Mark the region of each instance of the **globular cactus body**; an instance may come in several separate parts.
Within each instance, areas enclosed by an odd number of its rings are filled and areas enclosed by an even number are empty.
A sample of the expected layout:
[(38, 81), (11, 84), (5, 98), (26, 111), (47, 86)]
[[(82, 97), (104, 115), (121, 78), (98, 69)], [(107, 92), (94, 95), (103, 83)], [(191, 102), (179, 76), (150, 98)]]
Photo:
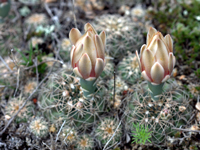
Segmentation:
[(143, 41), (142, 31), (139, 25), (138, 24), (133, 22), (130, 18), (126, 17), (122, 17), (118, 15), (104, 15), (95, 19), (94, 24), (96, 28), (97, 29), (101, 31), (102, 29), (106, 31), (107, 35), (107, 38), (106, 51), (109, 55), (115, 59), (114, 61), (117, 62), (123, 58), (123, 56), (127, 54), (127, 51), (135, 52), (141, 45)]
[(100, 114), (100, 112), (103, 112), (104, 108), (104, 99), (103, 101), (102, 97), (104, 94), (104, 89), (98, 86), (97, 90), (98, 89), (96, 93), (92, 94), (90, 98), (87, 98), (83, 97), (83, 92), (81, 88), (77, 78), (74, 77), (67, 74), (63, 74), (62, 76), (58, 75), (56, 75), (52, 76), (43, 88), (43, 91), (40, 97), (40, 100), (38, 104), (42, 110), (46, 118), (53, 123), (56, 123), (61, 125), (65, 120), (68, 125), (70, 125), (75, 127), (78, 129), (82, 128), (82, 129), (93, 124)]
[[(158, 97), (160, 98), (156, 101), (154, 101), (145, 89), (143, 91), (139, 90), (131, 95), (131, 99), (128, 103), (128, 108), (125, 113), (127, 116), (127, 126), (130, 130), (134, 130), (132, 127), (132, 123), (137, 124), (148, 126), (149, 131), (152, 131), (151, 137), (150, 141), (155, 144), (162, 144), (166, 142), (167, 136), (172, 137), (174, 137), (177, 132), (177, 131), (172, 129), (175, 127), (178, 128), (182, 127), (183, 128), (188, 126), (190, 122), (191, 115), (193, 112), (193, 110), (189, 103), (189, 99), (187, 93), (179, 88), (176, 83), (170, 81), (163, 86), (164, 91), (163, 94)], [(147, 92), (142, 92), (145, 91)]]

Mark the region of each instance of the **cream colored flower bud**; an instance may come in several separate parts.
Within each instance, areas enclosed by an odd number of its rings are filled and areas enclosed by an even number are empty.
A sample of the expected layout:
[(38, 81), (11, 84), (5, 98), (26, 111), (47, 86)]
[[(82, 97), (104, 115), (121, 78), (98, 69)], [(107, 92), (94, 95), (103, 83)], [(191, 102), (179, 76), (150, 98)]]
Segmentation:
[(99, 36), (91, 24), (87, 23), (84, 28), (86, 33), (82, 35), (78, 29), (74, 28), (70, 30), (69, 36), (70, 40), (73, 45), (71, 51), (70, 58), (71, 56), (71, 63), (73, 68), (74, 73), (80, 77), (89, 81), (96, 79), (100, 75), (103, 70), (106, 63), (105, 58), (105, 53), (106, 35), (104, 31), (102, 31)]
[(162, 83), (169, 79), (175, 65), (175, 57), (173, 54), (173, 42), (171, 37), (168, 33), (164, 38), (162, 34), (155, 29), (151, 27), (148, 32), (147, 39), (147, 44), (145, 44), (141, 47), (140, 54), (140, 58), (139, 58), (137, 50), (136, 53), (143, 78), (152, 83), (157, 85)]

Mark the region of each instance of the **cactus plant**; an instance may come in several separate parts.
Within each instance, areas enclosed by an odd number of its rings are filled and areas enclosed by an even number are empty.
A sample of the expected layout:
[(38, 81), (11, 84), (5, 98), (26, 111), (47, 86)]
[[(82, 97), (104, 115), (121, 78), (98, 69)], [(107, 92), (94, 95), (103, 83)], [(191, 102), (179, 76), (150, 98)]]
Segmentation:
[(77, 150), (92, 150), (92, 149), (94, 146), (94, 139), (90, 136), (86, 134), (82, 134), (84, 135), (80, 135), (77, 141), (78, 141), (77, 144)]
[(78, 133), (75, 129), (71, 127), (66, 125), (66, 126), (63, 127), (61, 132), (59, 136), (60, 140), (67, 145), (71, 145), (69, 146), (77, 144), (78, 135), (77, 135)]
[[(113, 118), (104, 118), (98, 125), (96, 131), (96, 136), (99, 141), (105, 146), (105, 145), (109, 140), (111, 141), (107, 144), (110, 146), (113, 146), (117, 144), (120, 140), (122, 132), (121, 131), (121, 127), (120, 125), (118, 128), (119, 122)], [(111, 138), (112, 136), (112, 140)]]
[(104, 16), (97, 17), (94, 22), (94, 25), (98, 31), (105, 30), (107, 34), (107, 43), (106, 45), (107, 49), (106, 49), (108, 54), (112, 57), (116, 58), (115, 59), (114, 61), (118, 61), (117, 62), (123, 58), (123, 56), (127, 54), (127, 51), (135, 52), (135, 50), (139, 49), (143, 42), (142, 28), (136, 23), (132, 21), (131, 20), (130, 18), (126, 17), (122, 17), (118, 15), (102, 15)]
[[(18, 95), (20, 96), (16, 97), (9, 99), (9, 100), (5, 108), (4, 112), (7, 117), (8, 118), (12, 117), (19, 109), (23, 104), (25, 101), (25, 97), (21, 96), (23, 95)], [(29, 119), (33, 114), (33, 110), (34, 106), (32, 102), (28, 101), (25, 107), (20, 111), (15, 119), (16, 122), (18, 123), (23, 122), (27, 122)]]
[[(125, 113), (127, 117), (126, 120), (127, 124), (127, 128), (131, 129), (129, 130), (134, 130), (131, 125), (133, 123), (137, 124), (138, 123), (141, 125), (148, 126), (149, 131), (152, 131), (151, 137), (150, 141), (155, 144), (162, 144), (166, 142), (166, 136), (172, 137), (175, 136), (176, 131), (171, 128), (176, 127), (186, 127), (189, 125), (190, 121), (191, 115), (193, 112), (192, 106), (189, 103), (190, 101), (188, 96), (186, 92), (179, 87), (176, 82), (171, 80), (172, 81), (167, 81), (163, 88), (164, 90), (163, 94), (159, 97), (158, 101), (154, 101), (149, 94), (148, 90), (144, 89), (142, 90), (138, 90), (129, 97), (131, 97), (129, 102), (128, 103), (128, 108)], [(147, 84), (146, 82), (145, 88), (147, 88)]]
[(80, 86), (79, 81), (78, 79), (70, 75), (63, 73), (62, 76), (60, 75), (55, 74), (50, 77), (48, 82), (44, 85), (40, 96), (40, 100), (38, 104), (40, 108), (41, 108), (44, 114), (44, 115), (50, 122), (58, 124), (58, 125), (66, 121), (67, 124), (76, 127), (76, 129), (83, 128), (88, 126), (94, 123), (99, 115), (100, 115), (99, 112), (103, 112), (104, 106), (104, 99), (101, 98), (104, 94), (104, 89), (98, 85), (97, 86), (98, 90), (89, 98), (87, 98), (83, 97), (83, 92)]
[(43, 117), (37, 117), (35, 118), (30, 122), (29, 127), (30, 132), (34, 134), (37, 138), (42, 138), (46, 136), (47, 136), (49, 130), (48, 126), (48, 122), (45, 121)]
[(137, 5), (133, 8), (132, 8), (130, 13), (133, 20), (136, 21), (140, 21), (142, 23), (146, 22), (145, 21), (145, 16), (146, 10), (144, 8), (143, 9), (141, 5)]

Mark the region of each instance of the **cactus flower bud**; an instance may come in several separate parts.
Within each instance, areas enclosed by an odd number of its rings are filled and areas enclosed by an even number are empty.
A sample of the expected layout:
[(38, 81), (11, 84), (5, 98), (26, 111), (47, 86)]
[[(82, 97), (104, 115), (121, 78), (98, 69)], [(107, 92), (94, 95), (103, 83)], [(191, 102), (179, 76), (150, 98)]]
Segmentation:
[(102, 31), (99, 36), (91, 24), (87, 23), (84, 28), (86, 33), (82, 35), (79, 30), (75, 28), (71, 29), (69, 36), (70, 40), (73, 45), (71, 51), (70, 58), (71, 56), (71, 62), (73, 69), (74, 73), (79, 76), (79, 77), (88, 81), (92, 81), (96, 79), (100, 75), (104, 68), (106, 62), (105, 59), (105, 51), (106, 35), (104, 31)]
[(147, 39), (147, 44), (145, 44), (141, 47), (140, 54), (140, 58), (139, 58), (137, 50), (136, 53), (143, 78), (155, 85), (161, 84), (162, 83), (169, 79), (175, 65), (175, 57), (173, 54), (173, 43), (172, 39), (168, 33), (164, 38), (162, 34), (155, 29), (151, 27), (148, 32)]

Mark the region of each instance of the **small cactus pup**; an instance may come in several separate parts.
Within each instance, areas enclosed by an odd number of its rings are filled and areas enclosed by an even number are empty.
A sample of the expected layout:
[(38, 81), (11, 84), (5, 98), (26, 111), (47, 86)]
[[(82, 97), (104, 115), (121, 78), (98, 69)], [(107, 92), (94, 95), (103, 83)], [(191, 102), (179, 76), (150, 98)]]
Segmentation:
[(154, 28), (151, 27), (148, 32), (147, 37), (147, 44), (145, 44), (141, 47), (140, 52), (140, 58), (139, 58), (137, 50), (136, 52), (141, 72), (142, 75), (144, 79), (148, 81), (148, 85), (151, 95), (152, 99), (156, 100), (160, 99), (157, 97), (162, 93), (163, 89), (162, 89), (165, 82), (165, 81), (169, 79), (175, 65), (175, 57), (173, 54), (173, 43), (172, 39), (169, 34), (164, 37), (163, 36), (163, 35)]
[[(5, 117), (6, 119), (10, 119), (21, 107), (25, 101), (26, 100), (25, 97), (22, 96), (22, 94), (17, 97), (16, 97), (9, 99), (9, 100), (6, 106), (4, 111)], [(16, 123), (27, 122), (32, 115), (33, 117), (33, 112), (34, 106), (32, 102), (30, 101), (28, 101), (25, 107), (23, 107), (16, 117), (15, 119)]]
[(66, 144), (66, 145), (70, 146), (74, 145), (73, 146), (77, 145), (78, 133), (74, 128), (66, 125), (62, 128), (62, 130), (59, 136), (59, 137), (62, 142), (62, 144)]
[(100, 147), (104, 146), (104, 149), (106, 145), (108, 147), (117, 145), (117, 143), (121, 141), (120, 140), (122, 134), (121, 130), (122, 126), (121, 128), (121, 123), (119, 122), (114, 118), (104, 118), (98, 125), (96, 130), (96, 134), (97, 140), (99, 140), (103, 145)]
[(10, 10), (11, 5), (11, 1), (9, 0), (0, 0), (0, 23), (3, 23), (3, 19), (7, 16)]
[(72, 67), (74, 68), (73, 71), (76, 75), (80, 77), (80, 83), (83, 90), (83, 93), (86, 98), (88, 97), (96, 91), (96, 80), (104, 69), (106, 63), (105, 58), (105, 51), (106, 35), (104, 31), (103, 31), (98, 35), (96, 31), (92, 26), (92, 25), (88, 23), (84, 25), (85, 32), (86, 33), (82, 35), (78, 29), (74, 28), (70, 30), (69, 37), (72, 44), (73, 44), (70, 55)]
[(77, 150), (92, 150), (92, 149), (94, 146), (94, 142), (93, 138), (89, 135), (85, 134), (81, 135), (80, 135), (78, 139), (77, 148)]
[(29, 127), (30, 132), (36, 136), (38, 138), (42, 138), (47, 136), (49, 131), (48, 122), (43, 119), (45, 118), (41, 117), (37, 117), (35, 118), (30, 122)]

